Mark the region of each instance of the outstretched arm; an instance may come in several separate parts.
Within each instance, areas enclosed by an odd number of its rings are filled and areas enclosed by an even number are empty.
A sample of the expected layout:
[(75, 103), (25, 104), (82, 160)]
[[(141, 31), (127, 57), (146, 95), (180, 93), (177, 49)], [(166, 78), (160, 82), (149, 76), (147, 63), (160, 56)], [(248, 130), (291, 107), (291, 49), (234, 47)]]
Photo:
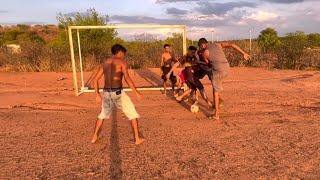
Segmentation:
[(129, 76), (127, 63), (125, 62), (123, 62), (122, 68), (122, 72), (124, 76), (125, 81), (126, 81), (129, 86), (137, 96), (138, 97), (140, 98), (142, 96), (138, 91), (135, 86), (135, 85), (132, 80), (130, 76)]
[(176, 69), (177, 69), (180, 64), (180, 62), (176, 62), (172, 67), (168, 73), (167, 73), (166, 77), (168, 80), (172, 72)]
[(180, 63), (182, 59), (180, 59), (184, 57), (182, 57), (178, 59), (180, 60), (178, 61), (176, 61), (173, 65), (168, 74), (169, 75), (175, 70), (178, 68), (181, 63)]
[(239, 52), (243, 54), (244, 59), (246, 60), (250, 59), (250, 55), (248, 54), (240, 48), (240, 47), (233, 43), (220, 43), (221, 47), (224, 48), (233, 48)]

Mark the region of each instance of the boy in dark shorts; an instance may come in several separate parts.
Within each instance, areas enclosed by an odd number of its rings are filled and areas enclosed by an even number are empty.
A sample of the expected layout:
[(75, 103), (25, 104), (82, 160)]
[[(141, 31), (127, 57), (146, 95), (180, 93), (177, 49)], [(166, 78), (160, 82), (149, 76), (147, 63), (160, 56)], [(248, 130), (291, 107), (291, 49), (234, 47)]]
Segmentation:
[(167, 84), (167, 80), (170, 79), (173, 92), (174, 92), (174, 87), (177, 81), (177, 80), (172, 71), (169, 70), (171, 70), (173, 65), (176, 61), (175, 57), (174, 56), (171, 52), (171, 48), (169, 44), (165, 44), (164, 47), (164, 51), (161, 58), (161, 66), (162, 74), (161, 78), (163, 79), (163, 87), (164, 89), (163, 94), (166, 94)]
[(197, 49), (193, 46), (189, 46), (187, 54), (180, 58), (178, 62), (174, 64), (173, 68), (169, 71), (171, 72), (181, 64), (184, 68), (185, 80), (187, 85), (189, 89), (182, 94), (183, 95), (176, 97), (177, 101), (180, 101), (185, 97), (191, 94), (192, 93), (196, 93), (197, 88), (198, 89), (202, 97), (211, 108), (212, 105), (207, 96), (204, 90), (204, 88), (198, 77), (197, 72), (199, 68), (198, 65), (199, 62), (197, 56), (196, 58), (196, 53)]

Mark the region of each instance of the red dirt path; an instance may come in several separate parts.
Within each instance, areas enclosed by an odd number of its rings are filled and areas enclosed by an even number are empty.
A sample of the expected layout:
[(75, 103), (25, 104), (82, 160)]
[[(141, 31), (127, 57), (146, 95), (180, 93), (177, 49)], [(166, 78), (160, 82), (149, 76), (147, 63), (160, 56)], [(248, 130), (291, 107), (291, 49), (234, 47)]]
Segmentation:
[[(0, 73), (0, 179), (19, 178), (57, 178), (69, 179), (118, 178), (128, 179), (171, 178), (204, 178), (232, 179), (237, 178), (277, 178), (320, 179), (320, 72), (312, 71), (284, 71), (247, 68), (233, 68), (224, 85), (223, 96), (225, 100), (221, 115), (222, 123), (207, 119), (208, 110), (201, 108), (201, 112), (195, 115), (188, 111), (188, 104), (179, 104), (169, 96), (161, 95), (159, 91), (143, 92), (145, 98), (139, 101), (129, 93), (136, 105), (138, 111), (141, 115), (140, 124), (142, 133), (147, 140), (143, 145), (135, 146), (128, 121), (119, 113), (115, 113), (115, 119), (105, 122), (101, 136), (97, 144), (90, 144), (95, 119), (100, 110), (92, 93), (75, 97), (72, 89), (70, 73)], [(140, 86), (157, 81), (156, 70), (148, 71), (140, 70), (132, 74)], [(66, 77), (65, 81), (57, 81), (58, 77)], [(146, 81), (140, 75), (149, 76)], [(211, 94), (208, 84), (205, 89)]]

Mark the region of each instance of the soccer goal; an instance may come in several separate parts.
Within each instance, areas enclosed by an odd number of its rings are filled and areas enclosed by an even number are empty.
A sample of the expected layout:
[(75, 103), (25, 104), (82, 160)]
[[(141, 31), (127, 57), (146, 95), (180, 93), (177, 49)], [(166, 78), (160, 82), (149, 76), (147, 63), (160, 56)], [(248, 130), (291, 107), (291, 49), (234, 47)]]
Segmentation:
[[(144, 24), (114, 24), (116, 25), (96, 26), (69, 26), (68, 29), (69, 42), (70, 48), (73, 77), (73, 84), (76, 97), (83, 93), (94, 92), (94, 90), (92, 87), (88, 87), (85, 81), (85, 73), (83, 67), (83, 60), (81, 48), (81, 37), (80, 39), (81, 30), (100, 29), (116, 29), (114, 30), (126, 29), (130, 30), (137, 29), (150, 29), (157, 30), (166, 29), (170, 29), (179, 31), (182, 35), (182, 50), (184, 55), (187, 50), (187, 36), (186, 25), (166, 25)], [(148, 86), (139, 86), (139, 84), (137, 89), (141, 91), (146, 90), (162, 90), (163, 88), (158, 85), (152, 84)], [(76, 58), (75, 52), (73, 36), (73, 32), (75, 35), (76, 30), (76, 42), (78, 51), (78, 55)], [(124, 88), (125, 91), (131, 91), (131, 88)], [(130, 49), (127, 50), (130, 51)], [(102, 89), (99, 90), (102, 91)]]

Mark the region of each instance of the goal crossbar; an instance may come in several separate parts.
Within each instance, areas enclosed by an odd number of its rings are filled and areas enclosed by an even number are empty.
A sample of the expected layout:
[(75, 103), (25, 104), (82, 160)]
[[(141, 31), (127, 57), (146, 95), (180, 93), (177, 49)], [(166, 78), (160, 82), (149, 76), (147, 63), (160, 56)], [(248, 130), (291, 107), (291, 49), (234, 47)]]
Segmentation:
[(122, 29), (137, 29), (141, 28), (146, 29), (165, 28), (176, 28), (185, 29), (186, 27), (186, 25), (166, 25), (148, 24), (116, 24), (112, 25), (96, 26), (69, 26), (69, 28), (74, 29), (105, 29), (109, 28)]
[[(75, 92), (75, 95), (78, 96), (83, 93), (89, 92), (93, 92), (95, 91), (86, 87), (85, 88), (84, 77), (81, 49), (80, 34), (79, 30), (90, 29), (169, 29), (167, 28), (176, 29), (181, 29), (182, 31), (183, 45), (183, 53), (184, 55), (187, 51), (187, 36), (186, 25), (169, 25), (147, 24), (112, 24), (114, 25), (94, 26), (68, 26), (68, 33), (70, 50), (72, 67), (73, 77), (73, 84)], [(76, 64), (74, 48), (73, 41), (73, 37), (72, 33), (74, 29), (75, 31), (76, 29), (79, 60), (80, 72), (81, 87), (79, 90), (78, 85), (78, 81), (77, 77)], [(141, 87), (136, 89), (140, 90), (161, 90), (164, 88), (160, 87)], [(126, 91), (131, 91), (131, 89), (123, 89)]]

